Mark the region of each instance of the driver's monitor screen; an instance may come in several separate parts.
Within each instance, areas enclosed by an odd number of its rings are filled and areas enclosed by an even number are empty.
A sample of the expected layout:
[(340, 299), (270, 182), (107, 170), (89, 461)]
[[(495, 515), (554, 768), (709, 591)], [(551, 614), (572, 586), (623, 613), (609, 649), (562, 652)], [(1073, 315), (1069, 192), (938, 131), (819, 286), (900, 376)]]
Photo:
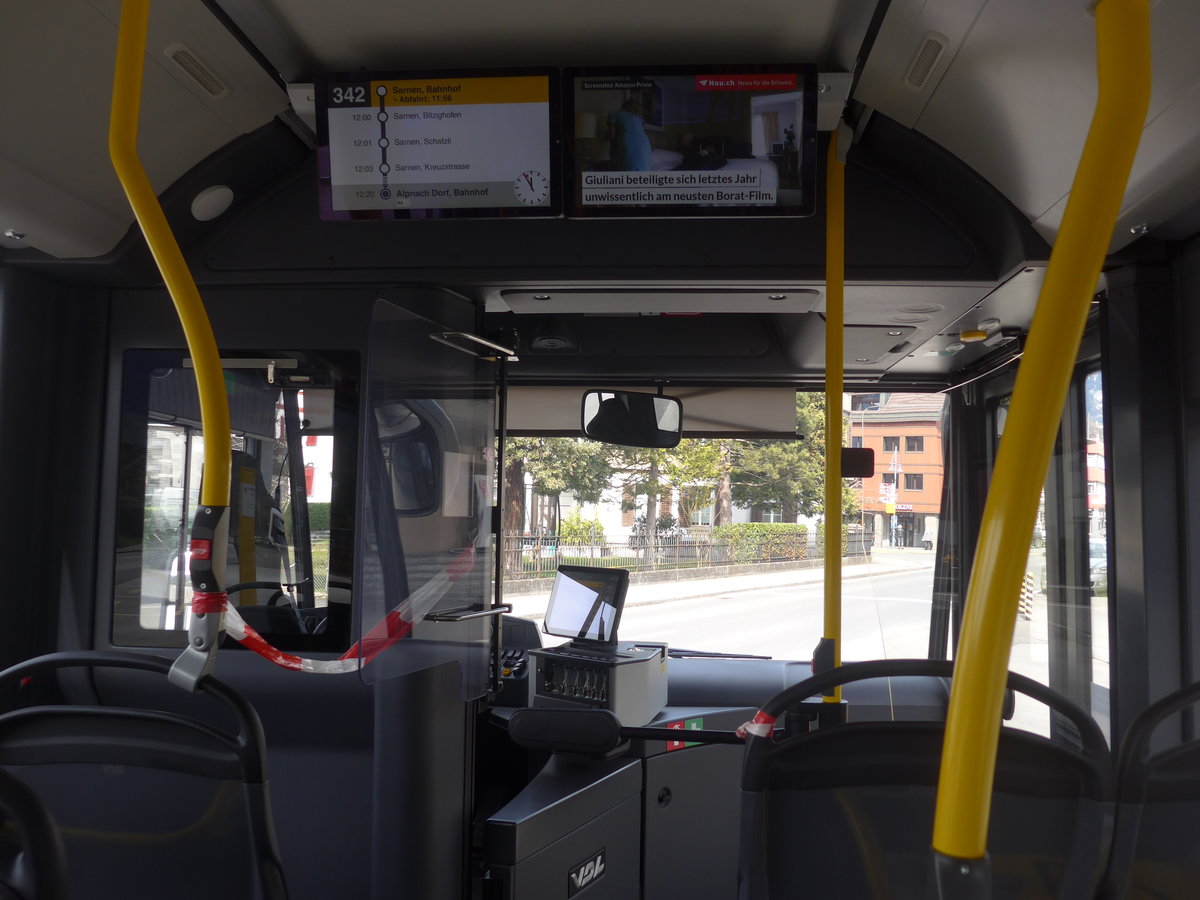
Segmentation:
[(575, 640), (615, 644), (618, 625), (628, 584), (628, 571), (620, 569), (563, 565), (557, 572), (543, 626), (546, 633)]

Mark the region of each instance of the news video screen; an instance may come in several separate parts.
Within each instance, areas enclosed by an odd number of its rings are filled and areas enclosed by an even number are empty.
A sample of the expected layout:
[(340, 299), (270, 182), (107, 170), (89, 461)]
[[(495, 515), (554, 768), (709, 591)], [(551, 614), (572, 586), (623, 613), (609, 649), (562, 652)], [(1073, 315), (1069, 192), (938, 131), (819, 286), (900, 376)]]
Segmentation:
[(543, 624), (545, 633), (575, 640), (614, 644), (617, 639), (617, 629), (628, 585), (628, 571), (623, 569), (562, 565), (557, 571)]
[(424, 73), (402, 72), (321, 74), (315, 79), (321, 216), (326, 219), (553, 216), (561, 213), (560, 124), (559, 76), (555, 69)]
[(815, 206), (816, 104), (816, 66), (800, 65), (575, 69), (565, 72), (564, 89), (569, 206), (570, 216), (629, 216), (812, 215)]

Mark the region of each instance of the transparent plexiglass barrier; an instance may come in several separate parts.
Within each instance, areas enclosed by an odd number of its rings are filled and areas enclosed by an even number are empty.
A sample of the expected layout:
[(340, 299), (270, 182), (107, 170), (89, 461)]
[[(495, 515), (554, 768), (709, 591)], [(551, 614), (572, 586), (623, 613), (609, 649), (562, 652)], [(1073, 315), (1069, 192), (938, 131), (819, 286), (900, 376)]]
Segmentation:
[(495, 364), (451, 345), (444, 328), (381, 300), (373, 312), (367, 369), (356, 565), (357, 638), (363, 678), (371, 683), (455, 661), (461, 669), (463, 699), (478, 698), (488, 690), (490, 642), (495, 616), (470, 617), (491, 607), (492, 535), (490, 530), (494, 468)]

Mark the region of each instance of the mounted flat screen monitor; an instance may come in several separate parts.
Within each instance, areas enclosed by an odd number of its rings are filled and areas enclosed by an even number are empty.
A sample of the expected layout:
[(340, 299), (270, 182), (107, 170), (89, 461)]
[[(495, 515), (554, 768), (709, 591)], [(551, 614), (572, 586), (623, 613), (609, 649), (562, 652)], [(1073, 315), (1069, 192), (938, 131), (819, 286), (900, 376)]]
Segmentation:
[(569, 201), (566, 214), (575, 217), (610, 216), (623, 217), (804, 216), (813, 214), (816, 164), (816, 66), (799, 65), (634, 67), (566, 70), (564, 86)]
[(560, 565), (556, 575), (543, 624), (544, 631), (548, 634), (583, 642), (613, 644), (617, 642), (617, 630), (628, 586), (629, 576), (628, 570), (569, 565)]
[(321, 218), (328, 219), (411, 219), (452, 217), (553, 216), (561, 213), (559, 86), (557, 69), (440, 72), (326, 73), (315, 78)]

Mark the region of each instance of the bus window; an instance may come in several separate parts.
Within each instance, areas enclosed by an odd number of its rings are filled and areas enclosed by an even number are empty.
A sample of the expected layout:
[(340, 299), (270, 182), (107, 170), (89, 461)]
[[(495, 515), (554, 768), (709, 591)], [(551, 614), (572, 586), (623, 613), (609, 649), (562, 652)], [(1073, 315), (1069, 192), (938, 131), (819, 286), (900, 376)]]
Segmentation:
[[(340, 354), (336, 363), (309, 361), (315, 354), (277, 354), (227, 361), (226, 384), (230, 400), (233, 448), (226, 581), (231, 600), (250, 624), (279, 646), (343, 649), (348, 645), (356, 419), (356, 354)], [(199, 498), (205, 457), (193, 376), (179, 352), (129, 351), (123, 391), (119, 536), (113, 631), (113, 644), (128, 646), (182, 646), (190, 618), (189, 532)]]
[[(1103, 441), (1103, 387), (1098, 369), (1084, 373), (1073, 386), (1056, 449), (1039, 504), (1037, 522), (1033, 530), (1010, 660), (1010, 669), (1046, 683), (1090, 711), (1107, 735), (1109, 722), (1108, 572), (1105, 461)], [(1014, 724), (1046, 735), (1054, 731), (1045, 707), (1018, 698)], [(1009, 397), (1002, 397), (993, 411), (996, 440), (1003, 432)]]
[(1110, 694), (1109, 584), (1106, 453), (1104, 446), (1104, 393), (1101, 373), (1097, 370), (1087, 373), (1084, 383), (1086, 441), (1085, 458), (1089, 547), (1088, 568), (1090, 587), (1091, 684), (1090, 688), (1091, 710), (1111, 742), (1109, 698)]

